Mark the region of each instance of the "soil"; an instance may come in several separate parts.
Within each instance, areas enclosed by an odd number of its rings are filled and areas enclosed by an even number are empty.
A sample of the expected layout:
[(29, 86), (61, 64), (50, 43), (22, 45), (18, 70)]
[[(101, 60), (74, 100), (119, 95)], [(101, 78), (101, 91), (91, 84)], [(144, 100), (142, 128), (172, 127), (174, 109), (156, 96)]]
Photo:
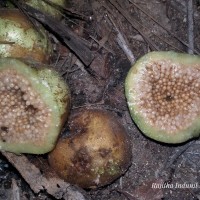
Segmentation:
[[(130, 137), (132, 145), (132, 164), (124, 175), (107, 186), (94, 190), (85, 190), (86, 199), (97, 200), (157, 200), (161, 199), (166, 200), (200, 200), (200, 143), (198, 139), (177, 145), (169, 145), (156, 142), (144, 136), (131, 119), (124, 94), (124, 83), (126, 75), (134, 60), (128, 58), (124, 51), (118, 44), (117, 39), (120, 32), (123, 36), (135, 60), (150, 51), (157, 50), (163, 51), (172, 50), (180, 52), (187, 52), (188, 35), (193, 34), (195, 54), (200, 53), (200, 28), (199, 24), (200, 20), (200, 0), (193, 0), (194, 30), (192, 33), (188, 28), (187, 0), (120, 0), (116, 1), (112, 0), (101, 1), (95, 0), (69, 0), (67, 8), (71, 11), (71, 14), (66, 16), (62, 21), (76, 34), (83, 39), (90, 47), (95, 54), (95, 58), (89, 66), (84, 66), (73, 51), (69, 50), (65, 44), (52, 37), (55, 43), (55, 51), (52, 60), (52, 64), (66, 80), (69, 84), (72, 95), (72, 102), (71, 113), (74, 109), (86, 107), (92, 107), (109, 110), (119, 116)], [(45, 190), (37, 194), (31, 189), (29, 184), (22, 178), (23, 176), (10, 163), (3, 155), (0, 155), (0, 199), (14, 199), (13, 194), (17, 188), (20, 199), (56, 199), (51, 195), (47, 194)], [(162, 188), (153, 188), (154, 183), (161, 183), (166, 187)], [(192, 184), (197, 184), (199, 187), (184, 187), (183, 183)], [(123, 10), (119, 12), (115, 4)], [(177, 184), (182, 185), (182, 188), (176, 188)], [(159, 21), (159, 25), (154, 21)], [(34, 159), (33, 155), (30, 159)], [(44, 155), (42, 159), (46, 159)]]

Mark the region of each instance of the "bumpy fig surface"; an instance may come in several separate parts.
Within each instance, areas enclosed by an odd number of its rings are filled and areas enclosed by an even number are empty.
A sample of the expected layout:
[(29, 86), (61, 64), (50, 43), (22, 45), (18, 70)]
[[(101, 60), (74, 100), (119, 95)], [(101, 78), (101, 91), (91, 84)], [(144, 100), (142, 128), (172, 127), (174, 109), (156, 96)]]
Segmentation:
[(200, 132), (200, 57), (192, 55), (172, 52), (151, 52), (140, 58), (130, 70), (127, 76), (125, 84), (125, 91), (130, 112), (133, 119), (143, 133), (152, 139), (166, 143), (180, 143), (199, 136)]
[(94, 188), (109, 184), (125, 172), (130, 164), (131, 160), (131, 149), (127, 134), (123, 126), (119, 122), (116, 116), (109, 112), (96, 109), (80, 109), (71, 113), (69, 120), (69, 129), (70, 133), (68, 136), (60, 138), (54, 150), (50, 153), (48, 158), (50, 164), (60, 176), (68, 182), (79, 185), (84, 188)]
[(36, 68), (19, 60), (8, 58), (2, 58), (0, 61), (0, 150), (8, 151), (16, 153), (22, 153), (43, 154), (51, 151), (54, 147), (59, 134), (63, 125), (67, 118), (69, 110), (70, 100), (70, 94), (69, 89), (66, 83), (54, 70), (47, 67), (40, 67)]
[(60, 19), (62, 17), (62, 13), (59, 10), (59, 8), (56, 8), (53, 4), (60, 6), (63, 8), (65, 8), (67, 1), (68, 0), (49, 0), (50, 3), (54, 3), (51, 5), (42, 0), (20, 0), (31, 6), (45, 13), (46, 14), (51, 16), (57, 19)]
[(5, 57), (22, 58), (42, 63), (48, 63), (52, 52), (52, 46), (49, 40), (46, 32), (43, 27), (38, 27), (39, 31), (36, 28), (28, 18), (28, 17), (18, 10), (16, 9), (0, 9), (0, 57)]

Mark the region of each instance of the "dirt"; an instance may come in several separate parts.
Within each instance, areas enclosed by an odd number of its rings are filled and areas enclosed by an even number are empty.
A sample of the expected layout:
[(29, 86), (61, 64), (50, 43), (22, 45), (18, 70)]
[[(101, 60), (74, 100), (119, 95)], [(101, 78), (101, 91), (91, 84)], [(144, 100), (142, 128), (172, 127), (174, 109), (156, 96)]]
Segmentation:
[[(84, 66), (70, 50), (63, 43), (57, 42), (54, 58), (51, 63), (56, 64), (56, 68), (63, 76), (69, 84), (72, 94), (72, 110), (80, 107), (84, 107), (88, 106), (102, 108), (118, 114), (131, 139), (132, 147), (132, 164), (124, 175), (105, 187), (94, 190), (86, 190), (87, 197), (93, 200), (145, 200), (149, 199), (154, 200), (158, 199), (169, 200), (196, 200), (200, 199), (200, 143), (198, 139), (178, 145), (168, 145), (156, 142), (144, 136), (135, 125), (130, 116), (124, 94), (124, 83), (127, 73), (131, 66), (131, 62), (117, 42), (117, 28), (125, 38), (126, 42), (130, 49), (136, 60), (148, 52), (154, 50), (163, 50), (161, 51), (173, 50), (181, 52), (188, 52), (188, 47), (182, 43), (188, 43), (187, 0), (134, 0), (114, 1), (108, 0), (104, 1), (92, 0), (69, 0), (68, 7), (72, 11), (72, 15), (66, 17), (62, 22), (69, 26), (72, 30), (89, 44), (96, 56), (90, 66)], [(45, 191), (35, 194), (16, 169), (8, 161), (5, 157), (0, 155), (0, 199), (14, 199), (13, 192), (17, 188), (19, 194), (21, 199), (56, 199)], [(197, 54), (200, 50), (200, 37), (199, 33), (200, 29), (199, 23), (200, 17), (200, 2), (197, 0), (193, 0), (194, 8), (194, 46)], [(111, 2), (118, 2), (118, 5), (123, 9), (123, 13), (119, 12)], [(161, 183), (166, 187), (162, 188), (153, 188), (154, 183)], [(183, 183), (192, 184), (197, 184), (198, 187), (184, 187)], [(86, 20), (73, 17), (74, 13), (78, 14)], [(151, 17), (158, 21), (163, 27), (159, 25), (149, 17)], [(131, 20), (127, 21), (127, 13)], [(177, 188), (178, 185), (184, 188)], [(60, 56), (57, 60), (58, 53)]]

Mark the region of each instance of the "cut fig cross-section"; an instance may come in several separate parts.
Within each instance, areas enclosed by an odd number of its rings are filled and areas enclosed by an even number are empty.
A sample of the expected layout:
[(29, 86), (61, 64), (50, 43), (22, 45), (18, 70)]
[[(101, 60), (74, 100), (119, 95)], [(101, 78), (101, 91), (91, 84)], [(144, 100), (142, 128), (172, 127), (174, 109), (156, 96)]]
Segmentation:
[(125, 86), (125, 91), (130, 112), (134, 121), (142, 132), (147, 136), (158, 141), (166, 143), (180, 143), (199, 136), (200, 132), (200, 57), (192, 55), (177, 53), (169, 51), (170, 52), (151, 52), (140, 58), (130, 70), (127, 76)]
[(15, 59), (7, 58), (2, 58), (0, 61), (0, 150), (10, 151), (16, 153), (24, 153), (41, 154), (46, 153), (53, 149), (55, 143), (68, 114), (70, 101), (70, 95), (68, 86), (62, 78), (53, 70), (46, 67), (34, 68), (27, 64)]

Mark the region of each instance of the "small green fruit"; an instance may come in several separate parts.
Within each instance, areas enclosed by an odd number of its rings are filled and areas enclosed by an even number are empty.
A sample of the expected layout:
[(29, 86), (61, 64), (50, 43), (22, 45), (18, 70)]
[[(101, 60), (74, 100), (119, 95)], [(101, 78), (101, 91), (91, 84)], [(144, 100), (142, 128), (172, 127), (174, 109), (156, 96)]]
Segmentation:
[(27, 17), (17, 9), (0, 9), (0, 57), (7, 57), (22, 58), (39, 62), (44, 63), (48, 63), (52, 52), (52, 46), (47, 36), (47, 34), (43, 27), (37, 27), (41, 30), (39, 33)]
[(200, 133), (200, 58), (199, 56), (170, 52), (151, 52), (139, 59), (130, 70), (127, 76), (125, 84), (125, 91), (131, 115), (133, 119), (143, 133), (147, 136), (158, 141), (169, 143), (180, 143), (188, 140), (194, 137), (198, 137)]
[(69, 124), (70, 134), (66, 137), (60, 138), (54, 150), (49, 155), (49, 162), (52, 168), (65, 180), (70, 183), (79, 185), (84, 188), (94, 188), (107, 185), (120, 176), (126, 171), (131, 162), (131, 149), (127, 134), (123, 126), (119, 122), (116, 116), (114, 116), (109, 112), (96, 109), (79, 109), (81, 110), (76, 110), (70, 115)]
[(68, 86), (60, 76), (52, 69), (42, 67), (36, 69), (18, 60), (9, 58), (2, 58), (0, 61), (0, 150), (10, 151), (16, 153), (23, 153), (42, 154), (51, 151), (54, 147), (58, 136), (64, 123), (66, 120), (68, 115), (70, 102), (70, 95)]
[[(62, 13), (57, 9), (51, 5), (42, 0), (20, 0), (31, 6), (45, 13), (46, 14), (51, 16), (57, 19), (60, 19), (62, 17)], [(61, 8), (65, 8), (67, 0), (49, 0), (50, 3), (55, 3), (53, 4), (63, 7)]]

